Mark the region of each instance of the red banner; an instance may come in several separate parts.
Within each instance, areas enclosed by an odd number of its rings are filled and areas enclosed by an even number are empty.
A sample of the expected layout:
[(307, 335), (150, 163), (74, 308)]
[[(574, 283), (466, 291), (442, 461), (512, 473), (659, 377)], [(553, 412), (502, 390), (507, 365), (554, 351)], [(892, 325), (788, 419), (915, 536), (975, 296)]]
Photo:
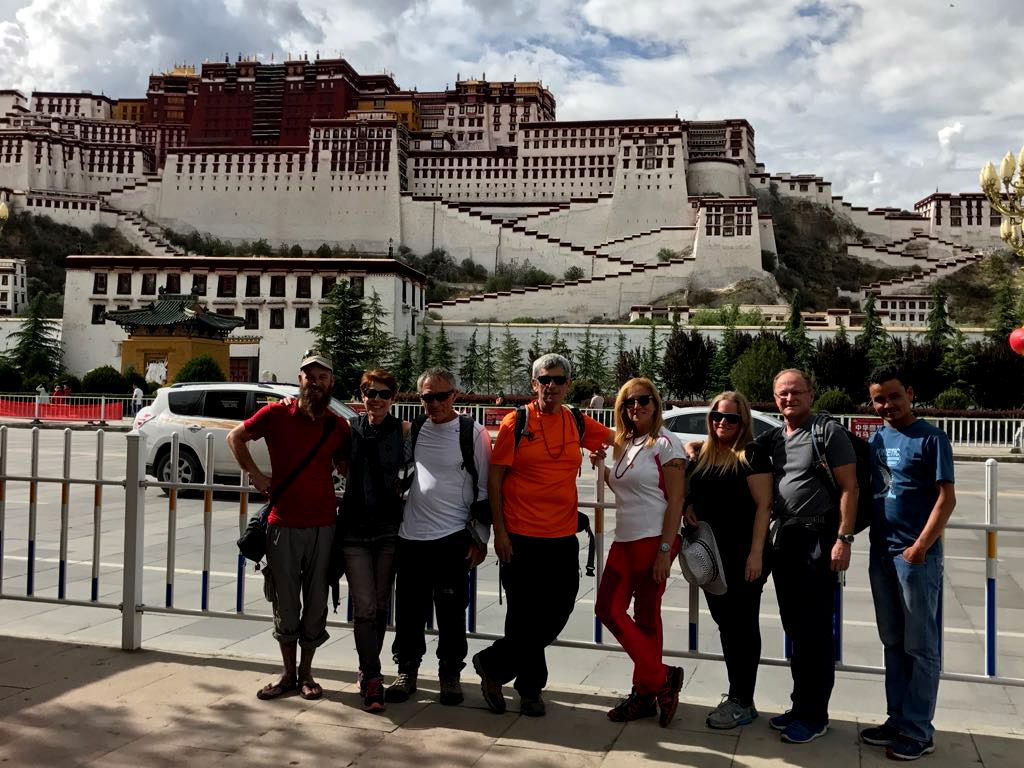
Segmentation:
[[(99, 402), (82, 404), (51, 403), (38, 405), (38, 416), (39, 420), (58, 421), (80, 421), (121, 420), (123, 416), (123, 402), (113, 401), (103, 404)], [(7, 400), (0, 397), (0, 417), (8, 417), (32, 419), (36, 417), (36, 403), (30, 400)]]
[(495, 407), (484, 409), (484, 426), (488, 428), (495, 428), (499, 427), (502, 421), (507, 414), (512, 412), (516, 409), (512, 408)]
[(874, 417), (865, 416), (861, 417), (851, 417), (850, 429), (854, 434), (868, 441), (872, 436), (883, 424), (883, 420), (879, 417)]

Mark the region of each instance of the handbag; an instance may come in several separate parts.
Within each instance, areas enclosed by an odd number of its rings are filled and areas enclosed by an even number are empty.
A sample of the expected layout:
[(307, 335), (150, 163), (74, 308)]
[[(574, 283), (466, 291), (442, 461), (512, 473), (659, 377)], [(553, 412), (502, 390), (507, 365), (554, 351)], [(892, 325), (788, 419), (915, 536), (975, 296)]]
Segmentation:
[(240, 552), (246, 559), (259, 563), (266, 555), (266, 544), (267, 522), (270, 511), (283, 492), (290, 484), (304, 467), (312, 460), (327, 440), (334, 426), (336, 419), (326, 420), (323, 432), (319, 441), (309, 454), (301, 461), (275, 490), (268, 500), (248, 522), (245, 529), (237, 541), (237, 545)]

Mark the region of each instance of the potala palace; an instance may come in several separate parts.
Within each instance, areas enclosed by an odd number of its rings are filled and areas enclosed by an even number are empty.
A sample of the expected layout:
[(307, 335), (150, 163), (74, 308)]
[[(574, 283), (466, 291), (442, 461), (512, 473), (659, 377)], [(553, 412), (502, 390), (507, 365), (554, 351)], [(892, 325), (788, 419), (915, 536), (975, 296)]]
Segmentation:
[[(246, 317), (246, 325), (232, 336), (232, 356), (259, 360), (240, 369), (292, 373), (294, 350), (319, 320), (318, 301), (336, 279), (353, 279), (382, 296), (395, 336), (416, 335), (428, 310), (452, 329), (527, 316), (565, 323), (621, 318), (685, 289), (721, 289), (745, 279), (771, 279), (762, 269), (762, 251), (776, 252), (772, 219), (758, 211), (757, 195), (769, 192), (816, 202), (852, 223), (848, 254), (914, 272), (906, 278), (862, 287), (884, 298), (927, 295), (930, 283), (1000, 246), (999, 221), (981, 193), (933, 194), (917, 203), (914, 212), (851, 206), (820, 176), (768, 172), (756, 159), (753, 127), (744, 119), (697, 122), (674, 117), (558, 122), (553, 95), (539, 83), (461, 79), (444, 91), (401, 90), (389, 74), (360, 75), (343, 59), (290, 60), (276, 65), (240, 58), (151, 76), (145, 97), (117, 100), (89, 93), (0, 91), (0, 194), (15, 214), (31, 211), (86, 230), (99, 223), (115, 227), (150, 257), (80, 257), (69, 260), (63, 331), (69, 369), (80, 372), (117, 358), (124, 331), (103, 319), (104, 311), (145, 306), (162, 290), (198, 293), (218, 312)], [(263, 239), (313, 250), (324, 243), (386, 257), (403, 245), (420, 254), (442, 247), (458, 262), (468, 258), (492, 272), (500, 264), (528, 263), (560, 277), (571, 268), (581, 279), (424, 305), (424, 276), (394, 261), (383, 259), (213, 259), (188, 255), (165, 242), (161, 228), (205, 233), (236, 242)], [(925, 315), (888, 316), (890, 325), (919, 325)]]

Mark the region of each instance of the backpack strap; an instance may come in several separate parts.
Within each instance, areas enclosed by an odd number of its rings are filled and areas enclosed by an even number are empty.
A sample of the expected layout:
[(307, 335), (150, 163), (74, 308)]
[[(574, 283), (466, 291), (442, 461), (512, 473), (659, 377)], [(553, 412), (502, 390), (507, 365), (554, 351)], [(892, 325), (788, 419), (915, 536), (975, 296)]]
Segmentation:
[[(518, 406), (516, 413), (516, 420), (514, 432), (514, 449), (517, 449), (526, 430), (528, 418), (528, 406)], [(582, 413), (579, 408), (572, 405), (561, 406), (570, 412), (576, 426), (580, 447), (583, 446), (585, 431), (585, 421)]]
[(514, 432), (514, 451), (517, 450), (523, 436), (526, 430), (528, 419), (528, 405), (523, 405), (516, 408), (516, 416)]
[(826, 423), (833, 419), (828, 413), (820, 412), (813, 417), (811, 428), (812, 440), (812, 446), (814, 451), (816, 464), (822, 468), (830, 484), (830, 491), (834, 493), (840, 491), (834, 475), (834, 470), (828, 462), (825, 441), (825, 435)]
[(459, 441), (464, 470), (471, 477), (472, 485), (473, 503), (477, 501), (479, 493), (479, 475), (475, 460), (475, 451), (476, 423), (473, 418), (465, 415), (459, 415)]
[(576, 425), (580, 447), (582, 448), (584, 439), (585, 429), (585, 423), (582, 412), (574, 405), (563, 406), (567, 408), (573, 417)]

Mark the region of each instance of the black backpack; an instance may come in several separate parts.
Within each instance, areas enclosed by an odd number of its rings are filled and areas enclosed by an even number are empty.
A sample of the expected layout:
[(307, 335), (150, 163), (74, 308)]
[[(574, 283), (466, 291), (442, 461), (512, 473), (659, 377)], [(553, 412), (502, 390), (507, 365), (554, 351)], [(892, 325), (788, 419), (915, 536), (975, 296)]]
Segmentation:
[[(489, 500), (479, 500), (479, 476), (475, 461), (476, 422), (473, 418), (465, 415), (459, 415), (459, 442), (461, 455), (463, 460), (461, 468), (471, 477), (473, 500), (470, 507), (471, 518), (476, 521), (486, 525), (491, 525), (493, 521)], [(411, 424), (410, 432), (413, 461), (416, 443), (419, 434), (428, 417), (424, 414), (420, 414)]]
[[(595, 576), (596, 539), (590, 524), (589, 516), (583, 512), (578, 510), (577, 533), (586, 532), (589, 538), (588, 555), (586, 570), (586, 576)], [(514, 448), (517, 449), (524, 434), (531, 440), (533, 436), (525, 432), (528, 421), (528, 406), (519, 406), (516, 411), (516, 419), (514, 431)], [(585, 423), (582, 412), (574, 406), (568, 405), (563, 405), (571, 414), (576, 425), (580, 447), (582, 450), (585, 431)]]
[(825, 426), (827, 422), (834, 422), (846, 435), (850, 441), (856, 456), (856, 476), (859, 489), (857, 509), (854, 533), (859, 533), (870, 525), (873, 513), (874, 501), (872, 482), (870, 447), (868, 442), (851, 431), (826, 412), (820, 412), (813, 417), (812, 428), (812, 438), (817, 464), (824, 478), (834, 501), (838, 507), (841, 491), (835, 478), (833, 468), (828, 465), (825, 448)]

